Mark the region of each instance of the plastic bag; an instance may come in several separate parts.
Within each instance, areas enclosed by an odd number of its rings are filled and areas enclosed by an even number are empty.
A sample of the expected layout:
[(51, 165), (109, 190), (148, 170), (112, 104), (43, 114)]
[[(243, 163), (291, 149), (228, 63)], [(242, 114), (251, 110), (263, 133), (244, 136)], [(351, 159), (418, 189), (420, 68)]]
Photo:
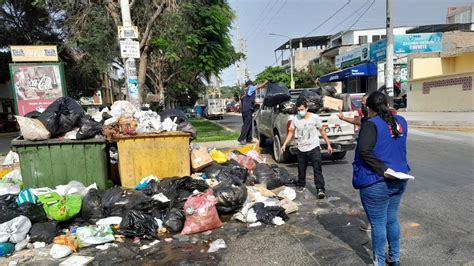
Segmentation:
[(104, 216), (119, 216), (123, 217), (127, 211), (132, 209), (145, 211), (149, 210), (153, 207), (153, 203), (152, 199), (144, 194), (143, 192), (134, 190), (128, 190), (122, 189), (118, 187), (115, 187), (110, 189), (106, 190), (102, 196), (102, 205), (104, 209)]
[(134, 210), (129, 210), (125, 216), (120, 224), (120, 231), (119, 229), (120, 234), (130, 237), (139, 236), (137, 237), (152, 238), (157, 238), (157, 231), (159, 227), (156, 221), (153, 216), (142, 211)]
[[(1, 183), (12, 183), (17, 185), (21, 185), (22, 183), (22, 179), (21, 170), (19, 169), (14, 169), (14, 170), (10, 172), (3, 176), (2, 180), (1, 178)], [(13, 193), (7, 193), (10, 194), (15, 194)], [(20, 193), (18, 192), (19, 193), (14, 193), (16, 194)]]
[(59, 136), (65, 134), (73, 129), (78, 126), (80, 119), (84, 114), (84, 112), (80, 104), (75, 100), (69, 97), (60, 97), (48, 106), (46, 110), (42, 113), (39, 119), (51, 134), (53, 136)]
[(62, 235), (55, 237), (53, 241), (55, 244), (62, 245), (69, 247), (71, 250), (75, 252), (77, 250), (78, 244), (76, 238), (77, 237), (70, 236), (69, 234), (67, 235)]
[(78, 247), (86, 247), (88, 246), (102, 244), (115, 241), (115, 238), (112, 230), (110, 226), (104, 225), (91, 225), (89, 226), (80, 227), (76, 229), (76, 236)]
[(29, 202), (26, 202), (19, 206), (17, 210), (20, 214), (26, 216), (33, 224), (47, 221), (46, 213), (44, 211), (43, 207)]
[(130, 102), (126, 101), (115, 101), (111, 107), (111, 109), (110, 114), (115, 117), (119, 117), (123, 115), (132, 115), (137, 111), (136, 107), (131, 104)]
[(247, 180), (248, 173), (247, 169), (243, 167), (236, 161), (232, 159), (225, 165), (227, 166), (231, 169), (230, 171), (232, 175), (238, 179), (241, 183), (245, 183)]
[(70, 247), (62, 245), (56, 244), (54, 244), (51, 248), (50, 252), (50, 256), (54, 259), (60, 259), (70, 255), (73, 252)]
[(287, 101), (291, 99), (291, 96), (289, 91), (287, 87), (281, 84), (275, 82), (271, 82), (267, 84), (266, 89), (266, 94), (263, 102), (264, 106), (272, 107), (276, 106), (281, 103)]
[(206, 231), (221, 227), (222, 223), (219, 218), (215, 205), (217, 204), (217, 199), (213, 195), (212, 189), (209, 189), (205, 192), (190, 196), (186, 202), (184, 206), (185, 214), (186, 218), (184, 227), (181, 233), (186, 235), (189, 234), (197, 233)]
[(169, 178), (161, 180), (158, 184), (156, 193), (163, 193), (170, 201), (168, 204), (169, 207), (182, 209), (186, 201), (191, 193), (195, 190), (201, 191), (205, 191), (209, 187), (204, 180), (193, 179), (190, 177), (185, 177), (183, 178)]
[(34, 204), (38, 203), (38, 197), (31, 192), (31, 190), (27, 189), (23, 189), (19, 194), (16, 199), (16, 201), (18, 205), (19, 206), (26, 202), (29, 202)]
[(165, 227), (171, 232), (180, 232), (183, 228), (185, 220), (185, 216), (183, 211), (179, 209), (175, 208), (172, 208), (166, 213), (163, 225)]
[(238, 161), (240, 165), (244, 167), (248, 170), (254, 170), (256, 166), (256, 163), (252, 158), (240, 155), (237, 155), (236, 161)]
[(17, 194), (19, 194), (21, 189), (19, 185), (12, 183), (0, 183), (0, 195)]
[(224, 164), (225, 163), (229, 160), (226, 154), (225, 155), (222, 151), (216, 150), (212, 150), (210, 153), (211, 158), (216, 162), (220, 164)]
[(283, 221), (288, 221), (289, 219), (288, 215), (286, 213), (284, 208), (277, 206), (265, 206), (265, 204), (260, 202), (253, 204), (252, 208), (255, 212), (256, 214), (257, 220), (261, 222), (269, 225), (274, 224), (274, 220), (276, 217), (280, 217)]
[(289, 185), (296, 184), (298, 180), (296, 176), (291, 176), (287, 169), (282, 167), (278, 167), (277, 165), (272, 165), (271, 168), (272, 166), (275, 176), (280, 180), (283, 185)]
[(0, 223), (4, 223), (9, 221), (13, 219), (19, 215), (18, 211), (17, 210), (16, 195), (10, 194), (0, 195)]
[(177, 125), (177, 129), (175, 130), (188, 133), (191, 133), (192, 137), (191, 139), (193, 140), (197, 138), (197, 132), (195, 128), (194, 128), (190, 122), (182, 122)]
[(51, 134), (46, 128), (39, 120), (25, 117), (17, 116), (15, 116), (17, 120), (20, 127), (21, 134), (25, 140), (35, 141), (38, 140), (45, 140), (50, 139), (51, 135)]
[(76, 194), (74, 195), (80, 195), (82, 198), (87, 193), (87, 189), (81, 182), (73, 180), (74, 181), (70, 181), (67, 185), (60, 185), (56, 187), (56, 191), (59, 195), (63, 196)]
[(59, 227), (57, 222), (53, 221), (48, 221), (50, 222), (38, 223), (34, 223), (29, 233), (31, 241), (32, 242), (43, 242), (47, 244), (53, 243), (52, 242), (55, 237), (60, 231), (60, 227)]
[(160, 113), (159, 114), (161, 118), (162, 123), (163, 122), (168, 118), (169, 118), (172, 120), (176, 120), (174, 121), (178, 124), (189, 121), (188, 120), (186, 114), (182, 111), (177, 109), (174, 109), (170, 110), (166, 110)]
[(280, 105), (281, 107), (281, 112), (285, 114), (292, 114), (292, 115), (296, 114), (296, 104), (294, 102), (290, 101), (286, 102), (285, 102)]
[(308, 108), (310, 112), (318, 112), (323, 106), (322, 98), (320, 94), (317, 93), (306, 89), (302, 91), (299, 97), (299, 99), (304, 99), (308, 105)]
[(222, 182), (212, 189), (214, 194), (217, 199), (217, 204), (216, 206), (219, 213), (231, 213), (239, 209), (241, 209), (247, 198), (247, 187), (243, 184), (237, 184), (229, 182)]
[(90, 189), (87, 193), (83, 199), (83, 201), (81, 211), (81, 217), (85, 220), (91, 223), (97, 222), (100, 219), (104, 217), (103, 215), (103, 211), (102, 200), (100, 195), (97, 189)]
[(5, 257), (10, 255), (14, 253), (15, 249), (15, 245), (9, 242), (4, 242), (6, 243), (0, 243), (0, 257)]
[(83, 116), (80, 120), (80, 127), (78, 133), (77, 131), (76, 139), (78, 140), (82, 140), (92, 138), (102, 133), (102, 124), (98, 122), (97, 122), (89, 116)]
[(162, 129), (166, 131), (175, 131), (177, 130), (176, 117), (173, 121), (171, 118), (167, 118), (163, 121), (162, 125)]
[(7, 222), (0, 224), (0, 243), (6, 242), (17, 243), (23, 241), (28, 233), (32, 226), (30, 220), (26, 217), (21, 215)]
[(137, 133), (141, 134), (144, 133), (148, 133), (159, 132), (162, 130), (160, 117), (157, 113), (150, 110), (146, 111), (139, 111), (134, 114), (134, 118), (136, 119), (138, 124), (137, 129)]
[(18, 153), (17, 153), (13, 151), (9, 151), (9, 152), (6, 156), (3, 163), (5, 165), (12, 165), (16, 163), (19, 163), (19, 157)]
[(284, 185), (282, 181), (276, 176), (274, 171), (273, 170), (269, 165), (265, 164), (258, 164), (255, 169), (254, 172), (255, 177), (256, 175), (256, 183), (264, 185), (267, 189), (271, 190), (280, 187)]
[(74, 140), (78, 139), (77, 138), (77, 135), (76, 137), (78, 130), (79, 132), (79, 128), (74, 128), (74, 129), (66, 133), (64, 136), (65, 139)]
[(49, 218), (56, 221), (65, 221), (70, 219), (77, 215), (80, 212), (82, 203), (82, 197), (78, 195), (68, 195), (60, 200), (59, 202), (52, 204), (44, 204), (43, 207), (48, 217)]

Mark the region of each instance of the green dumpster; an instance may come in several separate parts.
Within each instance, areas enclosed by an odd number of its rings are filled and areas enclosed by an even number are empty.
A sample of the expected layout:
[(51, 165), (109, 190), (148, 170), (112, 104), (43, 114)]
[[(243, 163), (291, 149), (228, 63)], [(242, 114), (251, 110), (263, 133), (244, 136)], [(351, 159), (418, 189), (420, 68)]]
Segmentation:
[(103, 138), (98, 138), (86, 140), (74, 140), (56, 139), (41, 141), (27, 141), (19, 137), (11, 141), (13, 150), (19, 154), (23, 185), (30, 188), (37, 187), (48, 187), (53, 188), (58, 185), (64, 185), (73, 180), (79, 181), (86, 186), (96, 183), (99, 188), (105, 189), (107, 178), (107, 164), (105, 150), (106, 143)]

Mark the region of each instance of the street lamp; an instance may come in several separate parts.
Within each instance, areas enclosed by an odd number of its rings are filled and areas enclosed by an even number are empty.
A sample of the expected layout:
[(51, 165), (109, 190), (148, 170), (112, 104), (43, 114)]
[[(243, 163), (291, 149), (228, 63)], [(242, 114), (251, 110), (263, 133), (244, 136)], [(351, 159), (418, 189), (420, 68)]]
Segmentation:
[(287, 38), (289, 39), (290, 57), (290, 66), (291, 86), (290, 84), (291, 89), (293, 89), (295, 88), (294, 75), (293, 55), (292, 42), (292, 38), (288, 36), (274, 33), (269, 33), (269, 35), (282, 37)]

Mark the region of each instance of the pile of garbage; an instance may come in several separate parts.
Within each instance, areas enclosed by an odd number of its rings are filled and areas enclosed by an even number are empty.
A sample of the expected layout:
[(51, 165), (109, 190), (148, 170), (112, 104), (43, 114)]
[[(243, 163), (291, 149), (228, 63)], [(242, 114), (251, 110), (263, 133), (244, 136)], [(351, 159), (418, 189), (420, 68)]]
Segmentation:
[[(232, 151), (209, 150), (196, 146), (192, 146), (191, 154), (194, 174), (190, 176), (159, 179), (153, 176), (144, 177), (134, 189), (115, 187), (100, 191), (95, 184), (88, 187), (77, 181), (73, 181), (55, 188), (24, 188), (21, 184), (21, 178), (14, 183), (15, 189), (5, 189), (0, 184), (0, 256), (8, 256), (20, 250), (50, 247), (49, 254), (54, 259), (61, 259), (86, 247), (96, 246), (99, 250), (117, 246), (112, 242), (124, 242), (127, 238), (135, 242), (145, 239), (154, 241), (142, 247), (147, 248), (169, 238), (173, 234), (190, 235), (223, 227), (220, 215), (231, 215), (234, 219), (248, 224), (253, 227), (263, 225), (283, 225), (289, 218), (288, 214), (299, 210), (294, 201), (296, 197), (296, 191), (289, 187), (296, 182), (296, 178), (290, 175), (284, 168), (266, 164), (266, 159), (255, 150), (243, 154), (236, 150)], [(221, 238), (212, 243), (208, 252), (214, 252), (221, 248), (225, 248), (225, 243)], [(11, 181), (12, 171), (2, 178)], [(14, 164), (17, 158), (13, 153), (10, 157)]]
[(40, 140), (46, 140), (52, 138), (62, 138), (72, 140), (81, 140), (88, 139), (104, 135), (105, 139), (109, 141), (116, 137), (127, 135), (158, 133), (166, 131), (180, 131), (192, 133), (193, 138), (196, 138), (196, 131), (189, 122), (185, 114), (178, 110), (167, 111), (160, 114), (150, 110), (137, 110), (129, 101), (117, 101), (112, 105), (110, 109), (104, 108), (100, 111), (93, 114), (89, 114), (85, 113), (81, 105), (75, 100), (69, 97), (61, 97), (52, 103), (41, 113), (37, 111), (26, 114), (25, 117), (17, 116), (17, 120), (19, 124), (21, 133), (24, 139), (33, 141)]
[[(326, 86), (321, 88), (313, 89), (305, 89), (300, 94), (298, 100), (302, 99), (307, 102), (309, 111), (314, 113), (336, 111), (343, 108), (343, 103), (341, 94), (337, 94), (337, 90), (333, 87)], [(281, 85), (269, 83), (264, 100), (264, 105), (271, 107), (279, 106), (281, 113), (296, 115), (296, 100), (291, 100), (290, 94), (288, 89)]]

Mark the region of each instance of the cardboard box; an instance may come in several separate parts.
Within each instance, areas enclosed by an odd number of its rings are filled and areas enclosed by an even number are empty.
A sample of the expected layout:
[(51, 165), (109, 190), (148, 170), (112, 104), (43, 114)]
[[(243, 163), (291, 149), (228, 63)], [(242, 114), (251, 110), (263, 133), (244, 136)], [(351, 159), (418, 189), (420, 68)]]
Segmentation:
[(323, 104), (324, 108), (326, 108), (338, 111), (343, 109), (343, 101), (339, 99), (334, 98), (327, 96), (326, 95), (323, 99)]
[(199, 171), (212, 164), (213, 161), (211, 157), (206, 148), (200, 147), (200, 148), (192, 150), (191, 155), (191, 163), (193, 171)]

